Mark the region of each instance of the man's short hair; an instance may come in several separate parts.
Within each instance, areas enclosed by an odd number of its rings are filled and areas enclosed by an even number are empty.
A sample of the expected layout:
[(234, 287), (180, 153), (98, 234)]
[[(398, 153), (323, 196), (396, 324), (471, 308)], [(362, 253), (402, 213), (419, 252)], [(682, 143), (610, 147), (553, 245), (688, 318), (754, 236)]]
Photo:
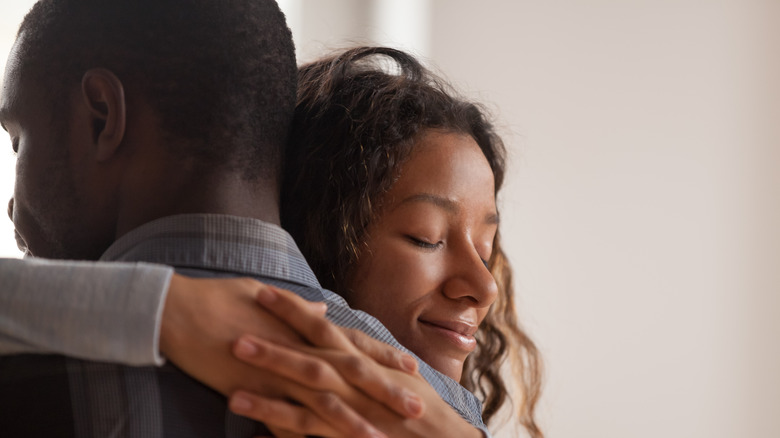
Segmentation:
[(41, 0), (28, 12), (18, 32), (25, 35), (19, 50), (23, 77), (33, 77), (43, 84), (55, 115), (65, 107), (69, 87), (80, 83), (83, 73), (90, 68), (102, 67), (111, 70), (124, 84), (130, 111), (133, 104), (131, 96), (140, 94), (157, 112), (161, 120), (161, 127), (173, 151), (196, 159), (206, 166), (220, 166), (238, 170), (246, 179), (276, 178), (295, 103), (296, 68), (293, 42), (283, 14), (273, 0)]

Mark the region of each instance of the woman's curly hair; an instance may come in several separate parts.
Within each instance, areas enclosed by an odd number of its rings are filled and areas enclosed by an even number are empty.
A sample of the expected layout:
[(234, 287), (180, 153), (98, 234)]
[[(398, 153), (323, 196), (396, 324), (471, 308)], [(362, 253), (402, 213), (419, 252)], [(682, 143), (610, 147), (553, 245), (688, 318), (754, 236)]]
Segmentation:
[[(290, 140), (286, 154), (281, 200), (282, 225), (292, 234), (323, 286), (348, 298), (347, 278), (364, 244), (367, 226), (378, 214), (381, 199), (397, 179), (400, 168), (412, 153), (418, 138), (431, 129), (468, 135), (474, 139), (488, 160), (494, 175), (496, 193), (501, 188), (505, 172), (505, 148), (480, 106), (457, 97), (453, 90), (419, 63), (415, 58), (401, 51), (380, 47), (360, 47), (347, 50), (300, 67), (298, 74), (298, 97)], [(533, 438), (543, 437), (534, 420), (534, 409), (540, 393), (541, 362), (535, 345), (518, 325), (513, 296), (511, 269), (501, 248), (497, 233), (488, 267), (498, 283), (499, 295), (476, 334), (478, 348), (465, 362), (461, 383), (484, 400), (483, 418), (487, 423), (507, 400), (510, 392), (500, 370), (505, 358), (510, 358), (515, 383), (520, 385), (521, 395), (516, 405), (520, 421)]]

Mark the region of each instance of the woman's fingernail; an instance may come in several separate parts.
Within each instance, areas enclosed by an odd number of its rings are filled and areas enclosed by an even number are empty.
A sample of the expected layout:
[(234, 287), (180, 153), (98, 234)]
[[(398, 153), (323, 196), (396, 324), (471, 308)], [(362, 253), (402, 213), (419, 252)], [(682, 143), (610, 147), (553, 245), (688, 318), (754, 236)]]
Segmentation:
[(252, 409), (253, 404), (251, 400), (247, 397), (241, 393), (237, 393), (232, 396), (230, 402), (230, 406), (231, 410), (238, 412), (247, 412)]
[(324, 315), (327, 311), (327, 304), (324, 302), (308, 302), (312, 309), (316, 312)]
[(256, 294), (256, 300), (262, 304), (266, 304), (267, 305), (273, 303), (277, 298), (276, 293), (271, 289), (267, 287), (261, 287)]
[(236, 349), (236, 353), (241, 356), (253, 356), (257, 354), (258, 350), (257, 346), (253, 343), (247, 340), (242, 338), (237, 342)]
[(412, 372), (416, 372), (418, 364), (416, 359), (415, 359), (410, 355), (406, 354), (402, 354), (401, 361), (402, 366), (405, 371)]
[(373, 429), (372, 429), (368, 431), (369, 435), (370, 438), (389, 438), (385, 434), (377, 430)]
[(407, 392), (405, 396), (404, 405), (407, 411), (408, 412), (413, 415), (416, 416), (422, 413), (423, 406), (420, 398), (415, 394)]

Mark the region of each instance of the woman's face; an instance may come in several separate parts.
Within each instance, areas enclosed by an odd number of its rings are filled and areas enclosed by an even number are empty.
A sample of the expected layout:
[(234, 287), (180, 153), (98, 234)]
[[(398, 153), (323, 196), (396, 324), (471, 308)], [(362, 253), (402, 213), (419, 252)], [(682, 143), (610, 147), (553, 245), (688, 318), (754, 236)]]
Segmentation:
[(399, 178), (383, 199), (380, 215), (368, 228), (366, 245), (349, 277), (348, 288), (352, 291), (348, 298), (352, 305), (378, 318), (400, 342), (436, 369), (456, 380), (460, 379), (465, 359), (476, 347), (474, 335), (497, 294), (497, 284), (484, 263), (489, 259), (498, 222), (493, 175), (487, 160), (474, 140), (470, 136), (431, 130), (419, 139), (410, 158), (402, 167)]

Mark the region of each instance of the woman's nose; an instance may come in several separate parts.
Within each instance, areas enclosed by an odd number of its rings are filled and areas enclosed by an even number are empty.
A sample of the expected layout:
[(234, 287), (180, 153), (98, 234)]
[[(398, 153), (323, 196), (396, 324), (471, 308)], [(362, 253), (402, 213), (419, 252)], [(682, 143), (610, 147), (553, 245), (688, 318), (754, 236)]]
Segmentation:
[(498, 287), (495, 279), (483, 261), (472, 247), (471, 250), (461, 253), (453, 264), (453, 268), (449, 273), (450, 277), (447, 281), (444, 287), (444, 291), (445, 295), (452, 299), (467, 299), (474, 302), (475, 307), (489, 307), (495, 300), (498, 293)]

